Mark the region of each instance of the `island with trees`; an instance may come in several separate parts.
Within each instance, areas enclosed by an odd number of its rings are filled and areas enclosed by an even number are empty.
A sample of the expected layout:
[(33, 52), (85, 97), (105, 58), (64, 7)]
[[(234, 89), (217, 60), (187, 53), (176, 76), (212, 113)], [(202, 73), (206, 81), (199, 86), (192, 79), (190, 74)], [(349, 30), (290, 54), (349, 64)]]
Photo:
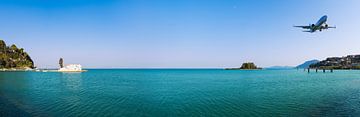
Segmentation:
[(29, 54), (25, 52), (23, 48), (19, 48), (14, 44), (10, 45), (12, 46), (7, 46), (5, 42), (6, 41), (0, 40), (0, 69), (1, 71), (20, 70), (26, 70), (35, 68), (34, 65), (34, 63)]
[(245, 62), (247, 63), (243, 63), (241, 67), (237, 68), (225, 68), (225, 70), (250, 70), (263, 69), (259, 67), (258, 67), (252, 62)]

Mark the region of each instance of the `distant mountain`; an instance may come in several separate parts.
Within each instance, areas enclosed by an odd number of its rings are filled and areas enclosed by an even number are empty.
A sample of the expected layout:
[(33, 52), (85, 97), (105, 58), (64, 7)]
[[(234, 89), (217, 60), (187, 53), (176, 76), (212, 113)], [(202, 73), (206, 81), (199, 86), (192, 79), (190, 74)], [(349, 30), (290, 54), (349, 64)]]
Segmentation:
[(314, 64), (320, 62), (319, 60), (311, 60), (307, 61), (300, 65), (296, 66), (296, 68), (307, 68), (312, 64)]
[(270, 67), (265, 68), (267, 69), (294, 69), (296, 67), (290, 66), (272, 66)]

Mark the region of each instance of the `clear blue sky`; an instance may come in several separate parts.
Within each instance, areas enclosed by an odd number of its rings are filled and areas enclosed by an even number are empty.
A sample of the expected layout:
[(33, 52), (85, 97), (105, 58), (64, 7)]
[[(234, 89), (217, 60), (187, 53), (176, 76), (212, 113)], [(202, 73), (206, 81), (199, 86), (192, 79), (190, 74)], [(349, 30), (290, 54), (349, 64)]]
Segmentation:
[[(330, 56), (342, 56), (350, 54), (360, 54), (360, 14), (360, 0), (324, 0), (318, 1), (308, 0), (172, 0), (0, 0), (0, 38), (10, 44), (14, 43), (23, 48), (29, 53), (38, 67), (43, 68), (57, 67), (59, 58), (63, 56), (65, 63), (79, 63), (86, 67), (117, 68), (188, 67), (238, 67), (244, 62), (251, 61), (263, 67), (278, 65), (287, 65), (294, 66), (310, 59), (323, 59)], [(307, 25), (315, 22), (323, 15), (329, 15), (328, 24), (337, 26), (337, 29), (329, 30), (319, 33), (304, 33), (299, 29), (291, 27), (295, 25)]]

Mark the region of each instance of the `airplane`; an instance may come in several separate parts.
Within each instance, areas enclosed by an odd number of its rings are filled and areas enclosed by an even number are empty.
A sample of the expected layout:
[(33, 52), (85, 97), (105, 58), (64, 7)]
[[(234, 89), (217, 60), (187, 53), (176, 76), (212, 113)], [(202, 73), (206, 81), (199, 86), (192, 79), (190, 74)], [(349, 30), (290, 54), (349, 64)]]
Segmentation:
[(327, 19), (327, 15), (325, 15), (321, 17), (316, 24), (309, 24), (309, 26), (295, 26), (293, 27), (297, 27), (305, 29), (309, 29), (310, 30), (305, 30), (302, 32), (308, 32), (312, 33), (317, 31), (318, 29), (321, 33), (322, 30), (332, 28), (337, 28), (334, 26), (330, 26), (326, 23)]

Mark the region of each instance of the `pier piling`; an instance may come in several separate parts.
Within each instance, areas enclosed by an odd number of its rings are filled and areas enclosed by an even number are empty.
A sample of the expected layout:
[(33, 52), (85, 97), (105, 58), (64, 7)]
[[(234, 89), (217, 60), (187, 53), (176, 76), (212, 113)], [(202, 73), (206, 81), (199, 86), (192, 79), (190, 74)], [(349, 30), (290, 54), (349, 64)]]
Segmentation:
[[(319, 68), (321, 69), (315, 68), (314, 68), (316, 73), (318, 73), (320, 69), (321, 70), (322, 70), (323, 73), (326, 73), (326, 70), (329, 70), (331, 74), (332, 73), (335, 71), (332, 69), (323, 69)], [(311, 70), (310, 68), (305, 68), (304, 71), (308, 70), (307, 71), (309, 74)]]

